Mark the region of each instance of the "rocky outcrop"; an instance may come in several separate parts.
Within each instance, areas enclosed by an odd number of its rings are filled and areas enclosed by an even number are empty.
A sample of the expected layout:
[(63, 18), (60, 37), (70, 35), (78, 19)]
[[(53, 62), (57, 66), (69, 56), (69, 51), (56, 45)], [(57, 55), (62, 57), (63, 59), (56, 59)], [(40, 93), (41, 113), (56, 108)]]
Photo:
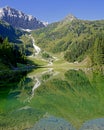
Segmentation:
[(38, 20), (34, 17), (31, 15), (27, 15), (20, 11), (14, 9), (7, 6), (8, 7), (1, 8), (0, 11), (0, 19), (7, 22), (14, 27), (18, 28), (21, 29), (19, 28), (24, 29), (28, 29), (32, 30), (44, 27), (47, 25), (43, 23), (45, 23), (46, 22), (42, 22)]
[(38, 122), (37, 122), (33, 128), (27, 129), (28, 130), (75, 130), (75, 128), (73, 128), (71, 124), (65, 120), (61, 118), (57, 118), (52, 116), (53, 117), (44, 118), (42, 119)]
[(99, 118), (97, 119), (91, 120), (84, 123), (82, 126), (80, 130), (104, 130), (104, 118)]

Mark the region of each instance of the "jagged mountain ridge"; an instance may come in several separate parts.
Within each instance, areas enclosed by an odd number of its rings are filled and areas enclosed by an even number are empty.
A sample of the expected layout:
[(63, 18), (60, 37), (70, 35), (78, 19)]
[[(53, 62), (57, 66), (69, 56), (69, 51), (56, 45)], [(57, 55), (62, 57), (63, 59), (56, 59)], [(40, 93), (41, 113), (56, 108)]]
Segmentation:
[(40, 21), (36, 19), (38, 18), (36, 18), (31, 15), (26, 15), (26, 14), (22, 12), (12, 8), (8, 6), (7, 6), (3, 8), (0, 8), (0, 20), (6, 21), (7, 22), (14, 27), (17, 28), (34, 30), (35, 29), (41, 28), (46, 26), (46, 24), (47, 23), (43, 22)]

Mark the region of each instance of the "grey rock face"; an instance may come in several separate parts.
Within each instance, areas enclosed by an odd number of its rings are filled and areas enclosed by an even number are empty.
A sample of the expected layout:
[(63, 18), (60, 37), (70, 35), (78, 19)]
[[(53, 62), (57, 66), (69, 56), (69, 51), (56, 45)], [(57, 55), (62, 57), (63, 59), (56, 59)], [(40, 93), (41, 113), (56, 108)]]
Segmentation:
[(92, 120), (84, 123), (81, 128), (80, 130), (104, 130), (104, 118), (100, 118), (98, 119)]
[(70, 123), (61, 118), (51, 117), (47, 117), (49, 118), (44, 118), (42, 119), (38, 122), (37, 122), (33, 128), (27, 130), (75, 130)]
[(67, 21), (72, 21), (77, 19), (74, 15), (70, 14), (67, 16), (66, 17), (64, 20)]
[(20, 11), (14, 9), (7, 6), (8, 7), (1, 8), (0, 11), (0, 19), (7, 22), (12, 25), (12, 26), (17, 28), (28, 29), (32, 30), (37, 29), (43, 27), (45, 27), (44, 23), (38, 20), (34, 17), (30, 15), (27, 15)]

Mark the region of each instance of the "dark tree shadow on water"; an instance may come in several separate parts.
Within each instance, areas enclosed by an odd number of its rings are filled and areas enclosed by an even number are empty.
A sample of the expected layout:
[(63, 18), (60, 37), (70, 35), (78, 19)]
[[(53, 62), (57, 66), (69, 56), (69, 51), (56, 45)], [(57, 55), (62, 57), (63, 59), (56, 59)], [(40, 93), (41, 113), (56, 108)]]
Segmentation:
[(11, 89), (17, 87), (18, 83), (25, 77), (26, 77), (27, 73), (25, 70), (24, 72), (18, 71), (13, 71), (15, 72), (12, 71), (10, 72), (4, 72), (0, 73), (0, 99), (6, 97), (8, 94), (10, 90)]

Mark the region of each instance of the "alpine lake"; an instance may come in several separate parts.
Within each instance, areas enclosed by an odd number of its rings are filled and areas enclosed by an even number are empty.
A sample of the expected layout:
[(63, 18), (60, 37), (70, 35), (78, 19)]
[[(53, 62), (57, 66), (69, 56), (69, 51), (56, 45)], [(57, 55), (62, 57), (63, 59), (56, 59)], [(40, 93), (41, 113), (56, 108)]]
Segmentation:
[[(104, 130), (104, 73), (99, 71), (93, 71), (93, 69), (84, 67), (77, 63), (72, 64), (60, 61), (61, 60), (57, 60), (53, 63), (50, 63), (44, 67), (35, 69), (28, 73), (24, 76), (17, 82), (10, 82), (4, 86), (0, 88), (0, 130), (76, 130)], [(82, 124), (90, 120), (103, 120), (103, 124), (101, 129), (95, 129), (88, 127), (84, 128)]]

